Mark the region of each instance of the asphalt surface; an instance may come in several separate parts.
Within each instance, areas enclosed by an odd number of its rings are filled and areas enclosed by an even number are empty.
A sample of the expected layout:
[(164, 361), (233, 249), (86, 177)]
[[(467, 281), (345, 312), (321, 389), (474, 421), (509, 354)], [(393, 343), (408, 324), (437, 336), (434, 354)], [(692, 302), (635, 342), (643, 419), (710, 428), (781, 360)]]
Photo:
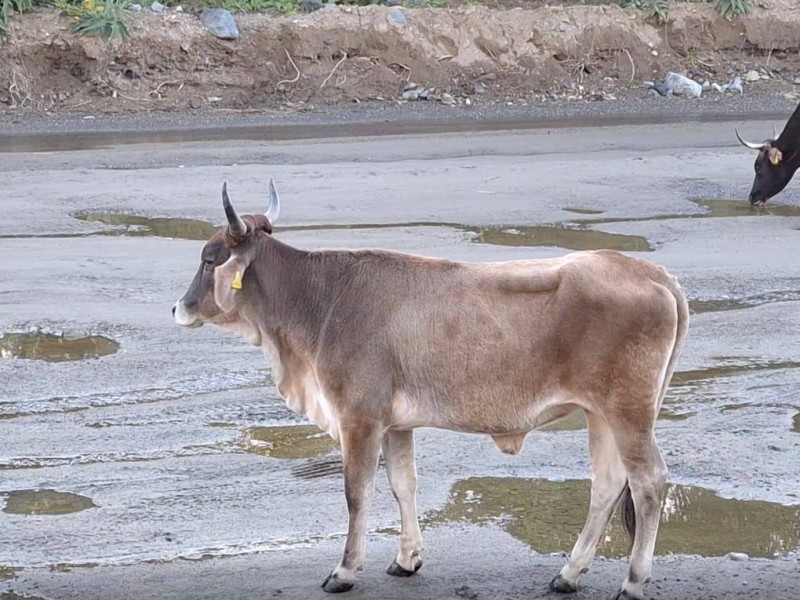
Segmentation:
[[(800, 411), (797, 301), (800, 297), (800, 188), (796, 183), (762, 212), (751, 212), (744, 201), (751, 181), (753, 156), (734, 142), (733, 126), (755, 140), (768, 136), (785, 106), (768, 120), (736, 114), (729, 122), (709, 115), (666, 123), (584, 125), (444, 133), (439, 128), (398, 136), (360, 122), (334, 138), (263, 140), (231, 130), (243, 124), (217, 123), (214, 141), (129, 138), (121, 131), (95, 138), (36, 136), (35, 126), (0, 140), (4, 200), (0, 207), (0, 332), (108, 337), (120, 345), (102, 358), (54, 362), (10, 357), (40, 353), (63, 356), (69, 346), (52, 340), (27, 345), (6, 335), (0, 347), (0, 504), (0, 589), (10, 598), (90, 599), (322, 598), (319, 584), (338, 559), (346, 529), (346, 511), (335, 449), (304, 446), (307, 436), (274, 453), (252, 428), (303, 423), (279, 401), (260, 351), (212, 327), (186, 331), (173, 324), (169, 309), (187, 286), (198, 264), (202, 240), (205, 230), (202, 223), (133, 220), (131, 225), (108, 225), (109, 214), (192, 219), (221, 223), (220, 186), (226, 180), (234, 204), (242, 214), (264, 209), (268, 177), (275, 177), (282, 199), (280, 239), (302, 247), (381, 247), (469, 261), (556, 256), (576, 247), (619, 244), (667, 267), (682, 280), (695, 308), (688, 342), (656, 433), (677, 486), (666, 508), (650, 596), (663, 599), (796, 598), (800, 517), (800, 456), (794, 418)], [(424, 517), (425, 565), (417, 577), (400, 581), (382, 574), (395, 552), (399, 513), (381, 475), (371, 513), (367, 566), (351, 598), (542, 598), (586, 515), (584, 494), (558, 492), (589, 476), (584, 430), (534, 432), (519, 457), (502, 456), (487, 438), (427, 430), (419, 432), (420, 512)], [(611, 538), (577, 597), (601, 598), (616, 590), (626, 571)], [(749, 561), (725, 559), (728, 552), (747, 552)]]

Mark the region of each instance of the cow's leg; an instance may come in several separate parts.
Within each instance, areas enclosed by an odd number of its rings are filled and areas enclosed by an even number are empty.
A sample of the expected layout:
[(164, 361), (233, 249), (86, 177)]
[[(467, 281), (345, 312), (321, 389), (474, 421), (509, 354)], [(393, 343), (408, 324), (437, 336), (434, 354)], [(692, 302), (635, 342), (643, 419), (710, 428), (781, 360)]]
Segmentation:
[(344, 425), (340, 423), (340, 439), (342, 450), (345, 485), (345, 493), (349, 514), (349, 522), (348, 533), (342, 560), (321, 585), (325, 591), (331, 593), (346, 592), (354, 586), (356, 572), (362, 567), (365, 555), (367, 514), (373, 490), (383, 431), (376, 423), (359, 423)]
[(383, 451), (388, 477), (392, 491), (399, 505), (401, 518), (400, 550), (395, 560), (386, 571), (389, 575), (406, 577), (412, 575), (422, 567), (422, 560), (420, 556), (422, 549), (422, 540), (417, 515), (416, 499), (417, 477), (415, 460), (413, 430), (401, 431), (389, 430), (383, 437)]
[(668, 471), (655, 440), (652, 429), (645, 434), (632, 435), (624, 430), (617, 430), (617, 444), (628, 475), (628, 481), (635, 511), (635, 530), (630, 562), (629, 573), (615, 599), (641, 599), (643, 587), (650, 579), (656, 540), (667, 479)]
[(597, 545), (611, 517), (625, 486), (626, 472), (618, 452), (612, 430), (602, 416), (587, 412), (589, 447), (592, 469), (592, 483), (590, 508), (584, 528), (574, 546), (568, 563), (551, 582), (551, 590), (561, 593), (576, 592), (579, 577), (587, 571), (594, 557)]

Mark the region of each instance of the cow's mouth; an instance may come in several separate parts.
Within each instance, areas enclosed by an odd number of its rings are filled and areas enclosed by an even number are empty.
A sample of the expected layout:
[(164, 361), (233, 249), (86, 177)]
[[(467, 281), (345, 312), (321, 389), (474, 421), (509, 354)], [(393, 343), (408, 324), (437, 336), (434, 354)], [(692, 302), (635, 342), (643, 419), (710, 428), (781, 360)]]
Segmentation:
[(203, 323), (197, 316), (189, 312), (182, 301), (178, 301), (172, 311), (175, 322), (182, 327), (193, 328), (201, 327)]

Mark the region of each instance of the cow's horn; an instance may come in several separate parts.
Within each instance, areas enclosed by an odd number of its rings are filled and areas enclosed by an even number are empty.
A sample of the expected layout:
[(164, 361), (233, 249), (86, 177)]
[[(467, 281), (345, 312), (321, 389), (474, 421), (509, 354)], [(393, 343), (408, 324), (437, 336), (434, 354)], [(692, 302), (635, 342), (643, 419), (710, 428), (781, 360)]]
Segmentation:
[(272, 178), (270, 178), (269, 185), (269, 204), (265, 214), (270, 224), (274, 224), (278, 218), (280, 210), (280, 199)]
[(762, 150), (765, 144), (759, 143), (748, 142), (743, 140), (739, 133), (738, 134), (738, 129), (735, 129), (736, 136), (740, 143), (745, 146), (751, 149), (758, 150)]
[(227, 191), (227, 185), (225, 181), (223, 184), (222, 193), (223, 205), (228, 222), (230, 235), (236, 238), (243, 237), (247, 231), (247, 227), (245, 223), (236, 213), (230, 202), (230, 201)]

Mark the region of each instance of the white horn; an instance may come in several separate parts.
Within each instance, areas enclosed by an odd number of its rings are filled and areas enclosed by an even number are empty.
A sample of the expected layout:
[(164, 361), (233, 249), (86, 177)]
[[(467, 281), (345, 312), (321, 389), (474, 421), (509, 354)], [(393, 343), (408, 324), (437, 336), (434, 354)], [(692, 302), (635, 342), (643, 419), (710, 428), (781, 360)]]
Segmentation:
[(269, 205), (265, 213), (265, 215), (270, 223), (270, 224), (274, 225), (278, 218), (280, 211), (280, 199), (272, 178), (270, 178), (269, 185)]
[(735, 130), (736, 136), (740, 143), (748, 148), (756, 150), (760, 150), (764, 148), (764, 143), (758, 143), (748, 142), (742, 139), (736, 128)]

